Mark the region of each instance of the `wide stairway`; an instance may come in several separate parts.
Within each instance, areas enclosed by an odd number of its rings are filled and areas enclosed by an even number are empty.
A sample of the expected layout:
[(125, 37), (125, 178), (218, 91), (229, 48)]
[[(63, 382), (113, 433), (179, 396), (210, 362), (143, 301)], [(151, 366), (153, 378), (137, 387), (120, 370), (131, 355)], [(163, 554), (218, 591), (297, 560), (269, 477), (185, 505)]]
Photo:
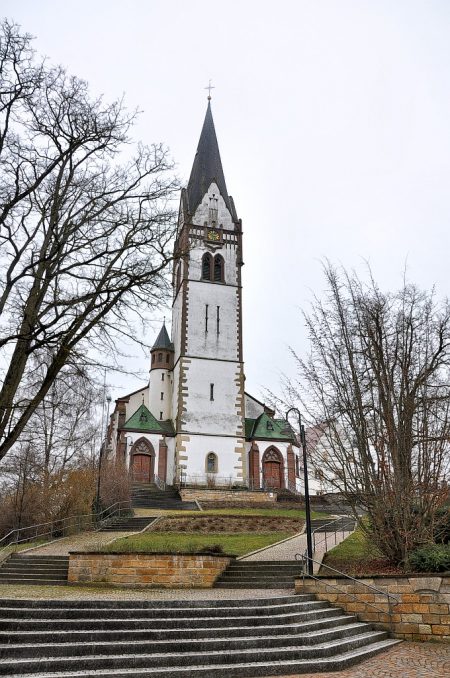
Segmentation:
[(104, 532), (108, 531), (111, 532), (118, 532), (122, 531), (127, 532), (140, 532), (150, 525), (155, 519), (151, 517), (134, 517), (130, 516), (130, 517), (117, 518), (101, 527), (99, 531)]
[(373, 631), (370, 626), (309, 595), (247, 600), (159, 601), (49, 601), (0, 600), (0, 676), (30, 678), (110, 678), (130, 676), (134, 678), (181, 678), (223, 678), (286, 675), (343, 669), (390, 647), (399, 641), (389, 639), (384, 631)]
[(4, 561), (0, 567), (0, 584), (12, 584), (51, 585), (51, 586), (67, 584), (68, 574), (69, 558), (65, 556), (48, 556), (12, 554)]
[(295, 578), (300, 576), (302, 569), (301, 563), (294, 561), (253, 561), (233, 560), (230, 564), (215, 581), (214, 588), (221, 588), (235, 589), (239, 588), (248, 589), (254, 588), (277, 589), (294, 589), (295, 585)]
[(167, 486), (165, 490), (161, 490), (155, 484), (133, 483), (131, 491), (131, 504), (133, 508), (151, 508), (163, 510), (198, 510), (197, 504), (192, 502), (183, 502), (180, 497), (179, 492), (173, 487)]

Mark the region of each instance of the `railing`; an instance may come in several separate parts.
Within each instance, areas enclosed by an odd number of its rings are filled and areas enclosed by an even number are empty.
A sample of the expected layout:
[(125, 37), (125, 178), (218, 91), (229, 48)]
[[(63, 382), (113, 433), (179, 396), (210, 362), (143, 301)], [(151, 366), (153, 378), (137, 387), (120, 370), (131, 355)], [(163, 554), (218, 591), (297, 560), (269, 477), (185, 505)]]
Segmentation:
[[(304, 587), (305, 577), (312, 579), (343, 594), (347, 595), (356, 600), (359, 600), (356, 595), (340, 588), (334, 584), (331, 584), (320, 578), (308, 573), (308, 563), (311, 562), (331, 571), (340, 577), (347, 579), (366, 588), (378, 594), (386, 597), (390, 629), (392, 634), (393, 627), (392, 616), (392, 604), (391, 599), (395, 601), (394, 605), (399, 603), (399, 598), (388, 592), (377, 588), (338, 570), (313, 559), (309, 559), (307, 555), (301, 554), (296, 554), (296, 560), (301, 560), (302, 564), (302, 571), (303, 589)], [(364, 601), (364, 604), (386, 615), (386, 610), (378, 607), (372, 603)]]
[(43, 540), (42, 544), (57, 538), (61, 538), (70, 534), (76, 534), (87, 529), (95, 527), (97, 529), (107, 522), (111, 518), (131, 510), (131, 505), (129, 500), (122, 502), (116, 502), (99, 513), (82, 514), (25, 527), (12, 530), (0, 539), (0, 562), (2, 559), (2, 555), (6, 548), (11, 547), (16, 547), (20, 544), (36, 540)]
[(167, 485), (165, 481), (160, 478), (156, 475), (154, 475), (154, 482), (156, 485), (160, 490), (165, 491)]
[[(328, 548), (328, 540), (333, 533), (334, 537), (334, 546), (337, 542), (337, 533), (341, 531), (344, 538), (345, 532), (354, 531), (349, 529), (344, 529), (352, 523), (354, 526), (354, 519), (348, 516), (341, 516), (333, 520), (318, 527), (312, 531), (313, 552), (315, 552), (318, 545), (325, 543), (325, 552)], [(323, 534), (322, 539), (318, 540), (318, 534)]]

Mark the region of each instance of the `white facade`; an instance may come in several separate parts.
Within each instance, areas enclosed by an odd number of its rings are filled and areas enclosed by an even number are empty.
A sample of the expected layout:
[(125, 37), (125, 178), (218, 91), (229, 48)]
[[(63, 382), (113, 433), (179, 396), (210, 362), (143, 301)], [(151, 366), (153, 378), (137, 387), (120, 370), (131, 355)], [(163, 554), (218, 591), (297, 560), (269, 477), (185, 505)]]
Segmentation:
[[(298, 450), (285, 436), (277, 435), (281, 425), (266, 420), (275, 414), (257, 400), (244, 394), (244, 377), (242, 347), (242, 306), (241, 302), (242, 226), (235, 213), (234, 204), (227, 193), (209, 104), (188, 187), (182, 192), (173, 277), (172, 331), (170, 340), (163, 328), (153, 349), (149, 386), (117, 401), (111, 427), (111, 443), (116, 454), (125, 456), (129, 463), (142, 437), (150, 443), (155, 455), (154, 466), (168, 483), (184, 482), (250, 485), (260, 487), (279, 470), (280, 486), (298, 487), (298, 480), (293, 475), (293, 463), (298, 469)], [(255, 429), (255, 436), (246, 437), (246, 416), (248, 430)], [(140, 420), (136, 413), (143, 403), (148, 410), (141, 410)], [(263, 416), (267, 430), (260, 421)]]

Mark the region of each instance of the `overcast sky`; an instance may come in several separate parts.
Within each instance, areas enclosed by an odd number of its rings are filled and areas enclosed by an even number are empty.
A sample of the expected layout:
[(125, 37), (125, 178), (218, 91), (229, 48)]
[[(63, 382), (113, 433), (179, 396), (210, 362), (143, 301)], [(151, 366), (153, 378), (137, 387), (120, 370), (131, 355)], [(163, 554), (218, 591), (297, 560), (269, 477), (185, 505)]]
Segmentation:
[[(36, 49), (90, 83), (92, 92), (112, 99), (124, 93), (129, 107), (143, 110), (135, 135), (146, 143), (164, 141), (170, 148), (182, 179), (187, 182), (206, 109), (206, 84), (213, 78), (213, 112), (227, 184), (244, 226), (244, 350), (247, 389), (259, 396), (265, 386), (277, 391), (280, 371), (292, 372), (289, 344), (302, 354), (308, 347), (300, 312), (323, 287), (321, 260), (327, 259), (361, 271), (365, 259), (369, 260), (378, 281), (386, 289), (400, 286), (406, 261), (408, 278), (426, 288), (436, 284), (440, 295), (447, 295), (450, 207), (450, 3), (446, 0), (229, 0), (225, 4), (202, 0), (0, 0), (1, 14), (15, 20), (36, 37)], [(113, 398), (140, 385), (136, 380), (113, 378)], [(148, 361), (139, 357), (145, 381)]]

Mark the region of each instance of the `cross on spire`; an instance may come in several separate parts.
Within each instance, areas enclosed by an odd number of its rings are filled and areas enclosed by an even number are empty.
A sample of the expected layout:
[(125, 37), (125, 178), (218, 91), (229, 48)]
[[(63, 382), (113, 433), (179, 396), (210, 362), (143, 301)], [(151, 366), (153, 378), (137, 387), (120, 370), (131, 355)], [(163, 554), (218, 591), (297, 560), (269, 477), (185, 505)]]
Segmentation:
[(203, 88), (208, 90), (208, 101), (212, 100), (211, 99), (211, 90), (215, 88), (215, 86), (212, 86), (211, 83), (211, 79), (209, 79), (209, 83), (207, 87)]

